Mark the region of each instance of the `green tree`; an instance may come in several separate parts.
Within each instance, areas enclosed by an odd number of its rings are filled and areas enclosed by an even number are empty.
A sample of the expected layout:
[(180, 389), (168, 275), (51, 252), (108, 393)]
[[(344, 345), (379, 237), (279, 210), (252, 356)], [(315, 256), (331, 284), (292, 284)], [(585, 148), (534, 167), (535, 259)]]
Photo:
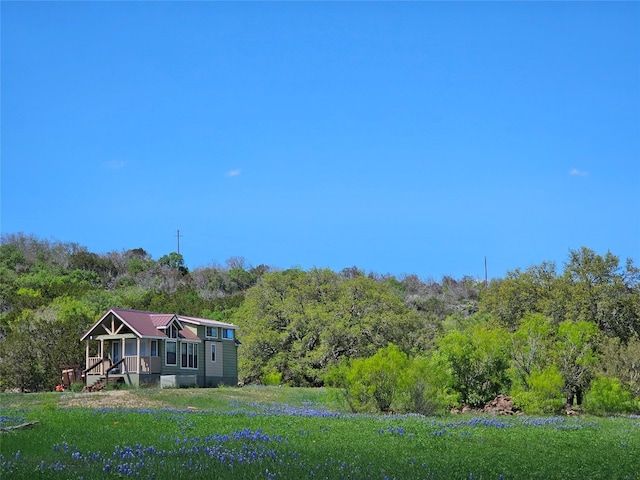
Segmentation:
[(0, 372), (7, 387), (30, 391), (54, 388), (60, 381), (61, 368), (65, 365), (84, 365), (84, 351), (79, 341), (81, 335), (95, 319), (96, 313), (82, 301), (65, 297), (60, 297), (47, 306), (34, 310), (23, 310), (20, 316), (9, 323), (4, 341), (0, 343)]
[(640, 333), (640, 269), (636, 268), (630, 258), (623, 267), (618, 258), (609, 252), (602, 256), (583, 246), (580, 250), (571, 250), (562, 275), (556, 274), (554, 263), (546, 262), (523, 271), (517, 270), (508, 273), (505, 279), (493, 281), (481, 294), (480, 309), (493, 315), (511, 331), (515, 331), (527, 313), (538, 313), (551, 318), (556, 325), (566, 320), (594, 322), (604, 334), (618, 337), (624, 342)]
[(595, 322), (603, 333), (618, 337), (625, 341), (635, 334), (640, 334), (640, 273), (629, 258), (624, 269), (620, 265), (619, 258), (609, 252), (602, 256), (583, 246), (580, 250), (570, 251), (570, 257), (565, 269), (564, 276), (570, 287), (568, 299), (572, 308), (567, 308), (567, 319)]
[(583, 393), (588, 387), (598, 360), (595, 346), (598, 331), (596, 325), (590, 322), (584, 321), (575, 322), (568, 320), (559, 324), (555, 345), (555, 356), (564, 381), (564, 389), (568, 405), (582, 404)]
[[(300, 309), (304, 304), (300, 305), (296, 303), (293, 294), (304, 280), (306, 276), (303, 271), (296, 269), (292, 269), (284, 271), (266, 274), (258, 285), (247, 292), (246, 300), (234, 316), (234, 321), (242, 328), (243, 336), (243, 347), (240, 352), (241, 376), (245, 382), (257, 381), (266, 373), (274, 371), (283, 373), (287, 369), (288, 351), (291, 343), (288, 330), (290, 325), (300, 313)], [(284, 380), (290, 380), (291, 375)]]
[[(60, 267), (52, 267), (43, 263), (39, 263), (28, 272), (15, 278), (14, 287), (18, 293), (17, 305), (21, 307), (32, 308), (46, 304), (56, 298), (63, 296), (69, 296), (78, 297), (93, 289), (102, 287), (100, 278), (95, 272), (82, 270), (66, 270)], [(33, 301), (37, 296), (38, 302), (34, 306)]]
[(446, 360), (452, 373), (454, 381), (453, 389), (460, 394), (460, 400), (463, 404), (471, 406), (482, 406), (499, 394), (507, 392), (509, 388), (508, 370), (510, 363), (510, 345), (508, 332), (483, 321), (483, 323), (472, 326), (462, 331), (456, 330), (451, 330), (438, 340), (437, 345), (441, 353)]
[(158, 263), (162, 266), (177, 270), (184, 274), (188, 273), (188, 269), (184, 266), (184, 259), (182, 255), (176, 252), (172, 252), (159, 258)]
[(553, 340), (556, 331), (550, 319), (540, 314), (526, 314), (517, 331), (511, 335), (512, 349), (511, 347), (514, 376), (514, 380), (518, 383), (522, 385), (526, 391), (529, 387), (529, 378), (532, 373), (542, 371), (551, 364), (551, 358), (550, 353), (552, 352)]
[(103, 286), (108, 285), (112, 278), (116, 276), (117, 272), (116, 268), (112, 261), (109, 258), (95, 254), (84, 249), (78, 249), (69, 256), (69, 269), (93, 272), (99, 277)]
[(39, 357), (39, 351), (33, 348), (33, 338), (27, 326), (23, 325), (19, 328), (14, 328), (6, 332), (0, 344), (0, 390), (17, 388), (22, 392), (31, 392), (43, 389), (46, 383), (46, 377), (42, 363)]
[(505, 279), (494, 280), (480, 293), (480, 311), (489, 312), (497, 318), (501, 324), (511, 331), (515, 331), (526, 314), (531, 312), (545, 314), (556, 283), (557, 277), (555, 270), (555, 264), (551, 262), (545, 262), (540, 265), (531, 267), (523, 272), (519, 269), (508, 272)]
[(601, 354), (596, 367), (596, 374), (603, 377), (612, 378), (618, 378), (621, 382), (624, 388), (627, 388), (635, 399), (640, 400), (640, 337), (634, 336), (624, 343), (620, 338), (614, 337), (605, 337), (601, 343), (599, 350)]
[(21, 272), (25, 266), (26, 260), (23, 253), (16, 245), (10, 244), (4, 244), (0, 246), (0, 314), (8, 312), (16, 307), (16, 297), (17, 293), (15, 283)]
[(282, 373), (282, 382), (293, 385), (322, 385), (327, 368), (338, 363), (343, 358), (357, 358), (371, 356), (392, 341), (405, 351), (410, 349), (412, 333), (416, 332), (417, 318), (386, 285), (364, 276), (345, 278), (327, 269), (313, 269), (307, 272), (297, 269), (265, 274), (257, 285), (248, 290), (243, 304), (234, 316), (234, 320), (243, 330), (243, 346), (241, 353), (241, 376), (247, 381), (255, 381), (266, 373), (274, 371)]
[(538, 413), (557, 413), (565, 403), (563, 395), (564, 380), (558, 366), (554, 364), (554, 341), (558, 330), (553, 324), (551, 319), (541, 314), (530, 314), (525, 315), (518, 329), (511, 335), (512, 349), (512, 365), (511, 369), (512, 387), (510, 392), (516, 406), (531, 414)]

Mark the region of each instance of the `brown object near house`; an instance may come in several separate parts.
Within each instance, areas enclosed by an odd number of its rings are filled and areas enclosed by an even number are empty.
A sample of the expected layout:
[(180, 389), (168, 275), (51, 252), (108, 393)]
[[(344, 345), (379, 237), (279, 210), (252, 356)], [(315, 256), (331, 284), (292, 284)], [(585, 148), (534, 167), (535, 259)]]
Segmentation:
[(66, 389), (70, 388), (72, 383), (83, 383), (83, 377), (81, 371), (80, 365), (66, 365), (62, 367), (61, 380), (61, 385)]

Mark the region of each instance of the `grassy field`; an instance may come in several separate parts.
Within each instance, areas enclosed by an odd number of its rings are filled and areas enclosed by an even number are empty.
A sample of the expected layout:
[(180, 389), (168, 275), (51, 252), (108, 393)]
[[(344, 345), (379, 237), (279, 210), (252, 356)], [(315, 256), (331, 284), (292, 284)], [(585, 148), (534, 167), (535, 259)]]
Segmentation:
[(0, 394), (0, 428), (35, 420), (40, 423), (27, 428), (0, 433), (0, 478), (58, 479), (133, 478), (152, 479), (394, 479), (640, 479), (640, 418), (550, 417), (500, 417), (465, 415), (434, 417), (387, 415), (381, 416), (353, 415), (339, 411), (325, 389), (261, 388), (240, 388), (118, 391), (90, 394), (68, 393)]

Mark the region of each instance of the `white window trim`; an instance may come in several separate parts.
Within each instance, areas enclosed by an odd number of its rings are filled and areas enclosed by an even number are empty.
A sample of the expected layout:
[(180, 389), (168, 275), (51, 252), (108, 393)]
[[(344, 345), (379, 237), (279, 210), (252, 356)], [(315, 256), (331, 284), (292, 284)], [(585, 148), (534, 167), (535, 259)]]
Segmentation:
[[(205, 326), (205, 334), (206, 338), (218, 339), (218, 327), (209, 326)], [(209, 335), (207, 332), (210, 328), (214, 334), (215, 335)]]
[[(179, 354), (180, 358), (180, 368), (187, 370), (198, 370), (197, 361), (198, 363), (198, 344), (193, 342), (180, 342)], [(187, 366), (189, 362), (189, 345), (191, 345), (193, 349), (193, 353), (192, 356), (194, 360), (195, 367), (183, 366), (182, 361), (182, 348), (183, 346), (187, 348)]]
[[(165, 347), (164, 358), (165, 366), (177, 366), (178, 364), (178, 354), (179, 356), (177, 341), (170, 340), (166, 340), (168, 341), (165, 341)], [(169, 344), (173, 344), (176, 346), (176, 350), (175, 354), (176, 358), (175, 363), (168, 363), (167, 361), (168, 347)]]
[[(225, 328), (223, 328), (222, 334), (222, 338), (226, 340), (234, 340), (235, 336), (235, 333), (233, 329)], [(231, 337), (228, 337), (224, 334), (227, 332), (231, 332)]]
[(179, 335), (178, 336), (179, 331), (178, 327), (174, 324), (172, 323), (169, 327), (168, 329), (167, 336), (172, 339), (177, 339)]

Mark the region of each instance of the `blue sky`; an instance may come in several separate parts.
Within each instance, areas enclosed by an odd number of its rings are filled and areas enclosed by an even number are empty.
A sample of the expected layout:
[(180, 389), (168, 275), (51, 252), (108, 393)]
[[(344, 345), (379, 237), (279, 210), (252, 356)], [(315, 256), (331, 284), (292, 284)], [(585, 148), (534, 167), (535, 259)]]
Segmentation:
[(78, 243), (97, 253), (142, 247), (156, 258), (177, 249), (176, 230), (181, 230), (180, 250), (190, 268), (224, 263), (231, 256), (243, 257), (252, 265), (343, 268), (353, 266), (372, 272), (440, 279), (442, 275), (483, 277), (486, 256), (490, 278), (501, 277), (508, 271), (554, 260), (560, 269), (570, 250), (584, 246), (640, 263), (640, 4), (636, 2), (407, 2), (256, 2), (1, 2), (1, 233), (23, 232), (47, 239)]

